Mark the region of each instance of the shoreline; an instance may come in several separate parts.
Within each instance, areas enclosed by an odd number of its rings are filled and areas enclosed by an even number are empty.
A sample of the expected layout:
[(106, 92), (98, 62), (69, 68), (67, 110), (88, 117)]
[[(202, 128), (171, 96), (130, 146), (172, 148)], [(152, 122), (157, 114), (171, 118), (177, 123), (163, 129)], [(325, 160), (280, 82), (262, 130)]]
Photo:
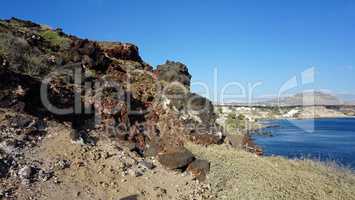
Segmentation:
[(339, 116), (337, 117), (323, 117), (305, 118), (271, 118), (259, 120), (255, 122), (253, 122), (254, 124), (254, 126), (259, 126), (259, 128), (252, 128), (248, 130), (248, 133), (253, 132), (257, 132), (257, 131), (265, 128), (269, 128), (274, 126), (276, 125), (266, 125), (262, 123), (264, 122), (280, 120), (292, 120), (296, 121), (307, 120), (315, 119), (313, 120), (330, 119), (355, 119), (355, 116)]
[(308, 117), (310, 118), (306, 117), (298, 118), (293, 117), (287, 118), (287, 117), (268, 119), (266, 120), (302, 120), (317, 119), (332, 119), (341, 118), (339, 119), (351, 118), (351, 119), (355, 118), (355, 116), (333, 116), (329, 117), (325, 116), (320, 116), (322, 117)]
[[(293, 160), (308, 160), (318, 162), (325, 165), (331, 164), (335, 165), (336, 168), (342, 168), (351, 170), (355, 175), (355, 166), (351, 167), (351, 166), (345, 163), (339, 163), (336, 158), (331, 159), (327, 159), (315, 158), (310, 157), (308, 153), (304, 153), (304, 155), (300, 154), (300, 156), (285, 155), (275, 154), (265, 155), (263, 152), (263, 154), (259, 156), (266, 157), (281, 157), (288, 160), (292, 161)], [(250, 133), (248, 136), (253, 143), (254, 144), (263, 151), (264, 153), (267, 148), (263, 147), (256, 143), (256, 138), (254, 137), (267, 137), (269, 136), (263, 134), (257, 133), (258, 130)], [(315, 120), (324, 119), (355, 119), (355, 116), (350, 116), (352, 117), (346, 116), (348, 117), (329, 117), (311, 118), (312, 119), (317, 119)], [(263, 124), (259, 122), (257, 123), (262, 126), (259, 130), (265, 129), (266, 128), (278, 128), (282, 126), (280, 125), (274, 125)], [(278, 120), (290, 120), (289, 118), (283, 119), (270, 119), (267, 121)], [(304, 119), (290, 119), (293, 120), (306, 120), (310, 118), (308, 118)], [(269, 137), (273, 137), (272, 133)]]

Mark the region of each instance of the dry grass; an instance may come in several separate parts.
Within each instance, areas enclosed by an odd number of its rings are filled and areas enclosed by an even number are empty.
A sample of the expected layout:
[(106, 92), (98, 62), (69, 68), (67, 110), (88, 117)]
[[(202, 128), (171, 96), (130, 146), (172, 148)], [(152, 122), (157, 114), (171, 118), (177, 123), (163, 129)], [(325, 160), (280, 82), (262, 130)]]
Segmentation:
[(200, 157), (211, 161), (211, 171), (209, 175), (209, 180), (215, 190), (218, 194), (219, 199), (249, 199), (253, 200), (262, 199), (285, 199), (289, 200), (296, 199), (317, 199), (321, 200), (332, 199), (341, 199), (348, 200), (355, 199), (355, 175), (349, 170), (338, 168), (313, 161), (307, 160), (288, 160), (284, 158), (276, 157), (257, 157), (249, 153), (237, 150), (231, 149), (225, 146), (212, 146), (206, 148), (190, 144), (186, 146), (196, 155)]

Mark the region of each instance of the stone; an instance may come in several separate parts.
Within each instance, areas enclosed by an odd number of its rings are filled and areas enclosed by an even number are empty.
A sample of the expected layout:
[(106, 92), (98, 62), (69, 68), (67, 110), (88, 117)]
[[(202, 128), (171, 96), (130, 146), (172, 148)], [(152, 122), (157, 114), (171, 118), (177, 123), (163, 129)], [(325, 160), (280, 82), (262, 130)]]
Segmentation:
[(17, 147), (16, 148), (17, 144), (16, 145), (17, 141), (16, 140), (8, 139), (10, 140), (6, 140), (0, 143), (0, 149), (4, 152), (11, 155), (15, 155), (19, 154), (19, 151)]
[(54, 177), (53, 183), (54, 182), (56, 184), (60, 184), (61, 183), (58, 178), (59, 177)]
[(29, 186), (31, 182), (30, 179), (22, 179), (21, 182), (21, 184), (25, 186)]
[(185, 167), (194, 160), (194, 156), (190, 151), (183, 147), (178, 147), (175, 149), (170, 149), (172, 150), (168, 152), (164, 152), (158, 153), (158, 154), (157, 158), (160, 163), (167, 168), (172, 170), (175, 169), (179, 169)]
[(138, 163), (141, 168), (142, 166), (142, 168), (147, 170), (151, 170), (155, 168), (154, 164), (151, 163), (147, 161), (141, 161)]
[(197, 180), (201, 182), (206, 180), (206, 177), (210, 169), (210, 164), (209, 162), (205, 160), (200, 160), (198, 159), (189, 164), (188, 168), (187, 166), (187, 171), (191, 173), (193, 177), (197, 179)]
[(70, 167), (70, 162), (66, 160), (58, 160), (54, 165), (54, 169), (57, 170), (63, 170), (69, 167)]
[(19, 170), (18, 174), (21, 179), (29, 179), (31, 177), (32, 173), (32, 168), (28, 166), (25, 166)]
[(46, 172), (43, 170), (39, 170), (38, 175), (38, 179), (43, 182), (45, 182), (51, 178), (52, 176), (52, 172)]
[(90, 145), (94, 146), (95, 144), (95, 140), (89, 136), (88, 132), (85, 130), (79, 130), (73, 129), (70, 134), (71, 142), (74, 144), (82, 145), (82, 146), (86, 145)]
[(128, 168), (128, 174), (133, 177), (138, 177), (143, 175), (143, 172), (138, 169), (134, 168), (130, 168), (129, 170)]
[(130, 195), (132, 196), (123, 197), (125, 198), (121, 198), (118, 200), (137, 200), (138, 198), (138, 196), (136, 195)]
[(14, 127), (15, 128), (20, 128), (22, 129), (27, 127), (34, 121), (30, 118), (25, 116), (18, 115), (16, 116), (10, 120), (10, 126)]

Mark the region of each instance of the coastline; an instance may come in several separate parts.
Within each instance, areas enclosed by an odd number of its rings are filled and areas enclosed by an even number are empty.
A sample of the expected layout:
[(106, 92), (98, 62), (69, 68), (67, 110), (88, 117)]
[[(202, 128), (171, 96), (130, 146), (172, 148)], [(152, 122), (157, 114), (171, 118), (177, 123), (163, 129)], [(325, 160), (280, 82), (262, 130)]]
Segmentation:
[[(268, 155), (264, 154), (261, 156), (267, 157), (280, 156), (290, 160), (303, 158), (318, 161), (322, 163), (334, 162), (341, 167), (351, 168), (354, 173), (355, 171), (354, 158), (346, 156), (350, 153), (354, 151), (348, 148), (352, 148), (350, 143), (347, 146), (347, 141), (353, 141), (353, 131), (352, 124), (355, 117), (345, 117), (331, 118), (327, 117), (325, 118), (314, 118), (314, 120), (330, 119), (331, 120), (319, 121), (319, 130), (315, 133), (324, 139), (318, 142), (318, 139), (300, 130), (299, 133), (293, 136), (294, 131), (293, 127), (299, 127), (296, 125), (288, 124), (288, 122), (283, 122), (276, 119), (276, 123), (272, 123), (273, 120), (271, 120), (260, 122), (264, 126), (260, 129), (271, 128), (269, 130), (272, 134), (277, 132), (278, 127), (284, 127), (286, 132), (281, 132), (284, 137), (286, 133), (287, 140), (281, 139), (271, 139), (271, 144), (269, 139), (264, 138), (265, 135), (251, 132), (250, 137), (254, 144), (255, 144), (265, 152), (268, 148)], [(349, 149), (347, 150), (334, 149), (329, 151), (331, 147), (328, 142), (333, 142), (332, 136), (342, 134), (342, 138), (346, 138), (334, 141), (336, 144), (344, 144), (344, 148)], [(294, 138), (298, 150), (287, 150), (287, 144), (293, 144)], [(305, 121), (306, 124), (312, 123), (312, 121)], [(323, 131), (323, 127), (327, 127), (327, 131)], [(298, 121), (309, 119), (296, 119)], [(298, 138), (302, 137), (301, 142)], [(313, 151), (315, 147), (317, 151)], [(335, 152), (333, 156), (333, 151)], [(277, 133), (276, 137), (278, 137)]]
[(287, 118), (287, 117), (278, 118), (274, 118), (266, 119), (267, 120), (301, 120), (318, 119), (334, 119), (338, 118), (342, 119), (349, 118), (355, 118), (355, 116), (348, 116), (339, 115), (335, 116), (323, 116), (307, 117), (300, 117), (302, 118), (296, 117), (291, 117)]
[[(281, 125), (269, 124), (271, 121), (282, 120), (293, 120), (295, 121), (308, 120), (335, 119), (354, 119), (355, 117), (355, 116), (338, 116), (336, 117), (324, 117), (304, 118), (274, 118), (264, 119), (256, 122), (252, 122), (252, 127), (245, 131), (244, 136), (245, 134), (245, 143), (246, 149), (247, 151), (257, 153), (258, 156), (265, 156), (264, 154), (265, 148), (263, 148), (257, 144), (256, 145), (255, 138), (252, 136), (274, 137), (272, 132), (267, 131), (266, 133), (265, 129), (270, 128), (277, 128)], [(247, 147), (251, 147), (249, 148), (255, 151), (249, 151)]]

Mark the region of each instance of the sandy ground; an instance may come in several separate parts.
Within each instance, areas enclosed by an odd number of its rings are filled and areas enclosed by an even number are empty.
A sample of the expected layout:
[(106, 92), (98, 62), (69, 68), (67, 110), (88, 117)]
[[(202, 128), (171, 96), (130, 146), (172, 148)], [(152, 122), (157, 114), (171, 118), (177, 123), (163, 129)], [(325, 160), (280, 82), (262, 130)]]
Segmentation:
[[(12, 185), (16, 188), (12, 195), (16, 199), (44, 199), (57, 200), (80, 199), (103, 199), (101, 200), (111, 199), (213, 199), (208, 184), (199, 183), (191, 178), (192, 176), (175, 171), (167, 170), (153, 159), (147, 160), (157, 166), (153, 169), (149, 169), (139, 168), (143, 175), (136, 177), (132, 171), (143, 159), (128, 150), (122, 145), (103, 139), (99, 140), (97, 146), (91, 147), (72, 144), (69, 138), (69, 133), (70, 129), (61, 124), (55, 123), (49, 124), (48, 134), (37, 147), (28, 149), (23, 160), (27, 163), (35, 164), (45, 171), (52, 170), (54, 171), (53, 177), (46, 181), (36, 181), (28, 186), (25, 186), (11, 178), (2, 180), (3, 184)], [(56, 163), (65, 161), (67, 166), (56, 167)]]

